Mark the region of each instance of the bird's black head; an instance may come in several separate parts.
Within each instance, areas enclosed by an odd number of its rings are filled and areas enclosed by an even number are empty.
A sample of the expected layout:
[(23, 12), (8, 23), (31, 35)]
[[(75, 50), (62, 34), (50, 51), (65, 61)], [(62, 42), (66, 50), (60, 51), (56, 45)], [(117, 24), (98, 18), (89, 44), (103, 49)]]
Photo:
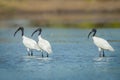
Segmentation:
[(42, 30), (43, 29), (39, 28), (37, 29), (33, 32), (31, 36), (32, 36), (38, 31), (39, 31), (38, 35), (40, 35), (42, 31)]
[(88, 35), (88, 39), (90, 35), (93, 31), (93, 35), (94, 37), (97, 31), (94, 27)]
[(22, 27), (20, 27), (15, 31), (14, 36), (15, 36), (18, 31), (21, 30), (22, 34), (23, 37), (24, 33), (24, 28)]
[(93, 27), (92, 32), (95, 32), (98, 31), (94, 28)]

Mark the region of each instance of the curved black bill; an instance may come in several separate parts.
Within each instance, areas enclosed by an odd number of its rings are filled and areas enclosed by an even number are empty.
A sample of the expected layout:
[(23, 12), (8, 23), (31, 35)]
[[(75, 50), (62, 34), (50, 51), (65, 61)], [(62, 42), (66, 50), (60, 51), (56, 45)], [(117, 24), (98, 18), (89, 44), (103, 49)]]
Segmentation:
[(92, 32), (91, 31), (88, 35), (88, 40), (89, 38), (89, 37)]
[(38, 30), (39, 32), (38, 36), (39, 35), (40, 35), (42, 30), (43, 29), (39, 28), (37, 29), (32, 33), (31, 38)]
[[(15, 31), (14, 36), (15, 38), (16, 33), (20, 30), (21, 30), (23, 29), (20, 27)], [(22, 35), (23, 35), (23, 31), (22, 30)]]
[(38, 30), (39, 29), (36, 30), (32, 33), (31, 38)]

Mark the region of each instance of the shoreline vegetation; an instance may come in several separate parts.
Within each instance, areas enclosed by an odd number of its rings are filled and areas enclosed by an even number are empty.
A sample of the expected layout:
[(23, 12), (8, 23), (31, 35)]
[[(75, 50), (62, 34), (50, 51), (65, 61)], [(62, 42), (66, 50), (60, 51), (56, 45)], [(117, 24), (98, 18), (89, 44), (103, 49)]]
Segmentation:
[(45, 25), (48, 27), (61, 27), (65, 28), (68, 27), (85, 28), (91, 28), (95, 27), (100, 28), (120, 28), (120, 0), (0, 0), (0, 20), (15, 19), (25, 19), (30, 20), (30, 24), (34, 26), (35, 25)]

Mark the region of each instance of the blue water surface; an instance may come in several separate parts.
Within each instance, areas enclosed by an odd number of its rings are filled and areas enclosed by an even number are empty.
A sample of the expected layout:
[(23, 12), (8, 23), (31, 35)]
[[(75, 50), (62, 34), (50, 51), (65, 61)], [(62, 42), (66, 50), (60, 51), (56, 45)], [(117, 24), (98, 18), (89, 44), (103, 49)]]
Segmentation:
[[(90, 29), (65, 29), (47, 28), (43, 28), (42, 37), (50, 41), (53, 51), (52, 55), (51, 53), (49, 57), (50, 58), (43, 57), (45, 58), (41, 58), (41, 52), (37, 51), (34, 51), (34, 56), (27, 56), (27, 52), (26, 49), (22, 43), (22, 39), (20, 31), (15, 37), (13, 35), (16, 29), (17, 28), (3, 28), (5, 29), (0, 29), (0, 80), (120, 80), (120, 29), (98, 29), (98, 31), (96, 35), (105, 39), (108, 40), (115, 50), (115, 52), (113, 52), (105, 51), (105, 53), (106, 57), (99, 57), (98, 51), (97, 47), (93, 44), (92, 39), (88, 39), (87, 36), (90, 31)], [(25, 28), (25, 35), (29, 37), (30, 37), (31, 33), (37, 28)], [(37, 41), (38, 41), (37, 36), (38, 35), (33, 36), (35, 37), (31, 37)]]

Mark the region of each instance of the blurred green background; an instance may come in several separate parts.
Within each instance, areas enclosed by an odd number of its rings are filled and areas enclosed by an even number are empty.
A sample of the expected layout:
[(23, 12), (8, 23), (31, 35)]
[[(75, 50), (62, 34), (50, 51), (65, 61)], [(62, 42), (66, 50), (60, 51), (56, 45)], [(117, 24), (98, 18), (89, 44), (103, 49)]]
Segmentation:
[(120, 0), (0, 0), (0, 27), (15, 27), (17, 23), (18, 24), (23, 25), (30, 27), (41, 26), (47, 27), (70, 28), (70, 27), (77, 28), (91, 28), (95, 27), (100, 28), (120, 28)]

